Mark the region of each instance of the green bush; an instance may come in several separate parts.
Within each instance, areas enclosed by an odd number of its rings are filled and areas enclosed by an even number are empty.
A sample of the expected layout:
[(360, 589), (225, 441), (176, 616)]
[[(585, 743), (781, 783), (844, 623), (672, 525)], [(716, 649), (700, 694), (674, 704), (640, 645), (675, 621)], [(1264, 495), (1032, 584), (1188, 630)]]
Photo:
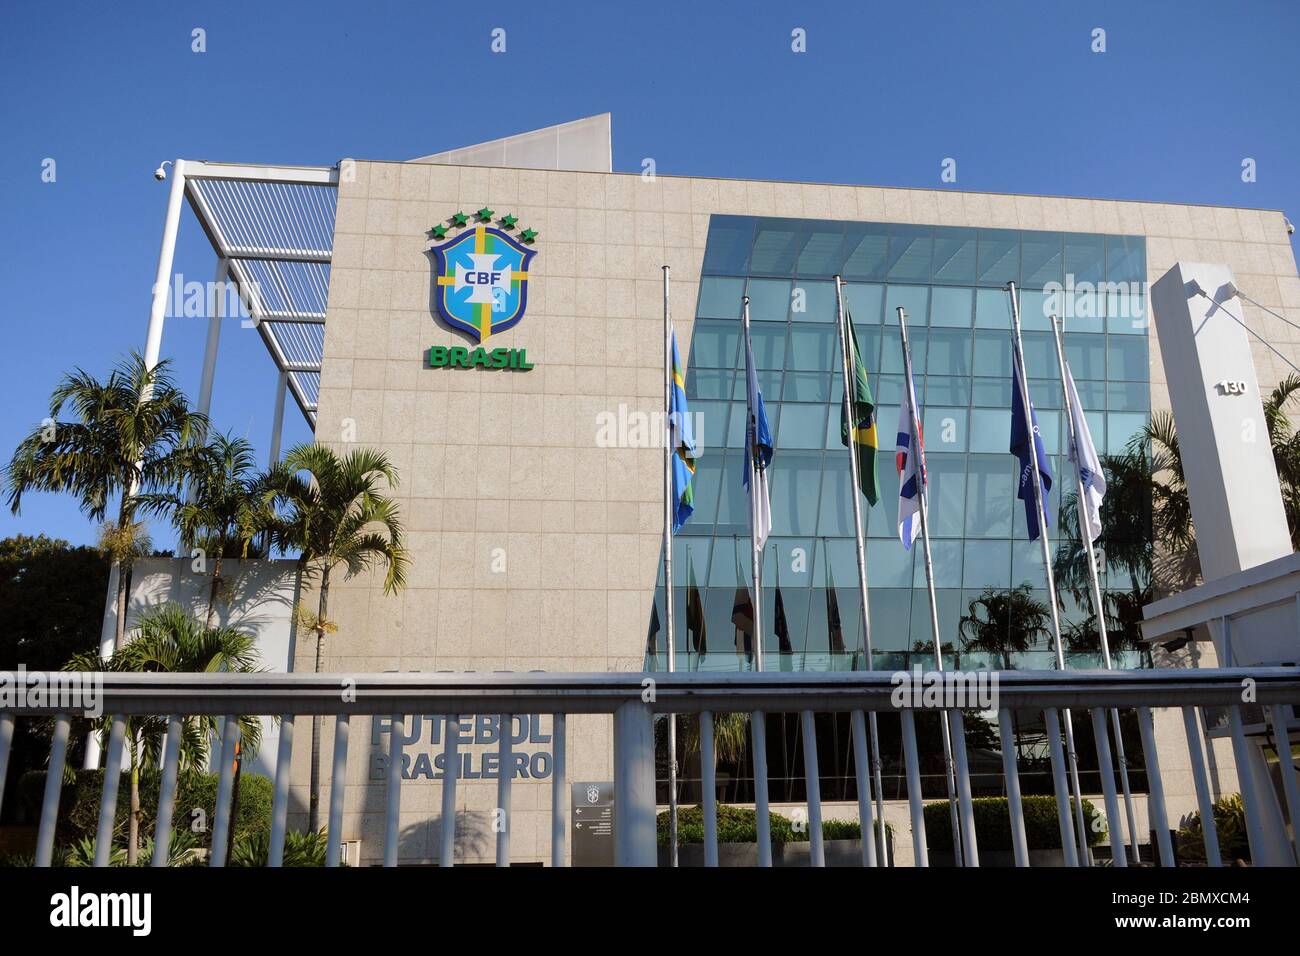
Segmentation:
[[(717, 843), (755, 843), (757, 838), (757, 814), (753, 809), (722, 804), (717, 806)], [(678, 809), (678, 846), (704, 844), (703, 812), (701, 806), (685, 806)], [(781, 814), (769, 812), (769, 825), (773, 844), (808, 842), (809, 836), (806, 826), (796, 830), (793, 821)], [(855, 840), (861, 837), (860, 823), (855, 820), (825, 820), (822, 825), (823, 838), (829, 840)], [(669, 845), (669, 812), (664, 810), (657, 815), (658, 845), (665, 847)], [(887, 833), (893, 828), (886, 824)]]
[[(971, 800), (978, 848), (991, 851), (1012, 850), (1009, 804), (1007, 797), (982, 797)], [(1061, 848), (1060, 831), (1055, 797), (1044, 795), (1022, 796), (1022, 806), (1028, 847), (1035, 850)], [(924, 810), (927, 844), (931, 850), (951, 851), (953, 847), (950, 809), (947, 801), (926, 804)], [(1088, 832), (1088, 846), (1096, 846), (1107, 832), (1104, 820), (1090, 801), (1084, 800), (1082, 806)], [(1071, 814), (1075, 805), (1071, 799)]]
[[(1229, 863), (1239, 859), (1250, 862), (1251, 856), (1245, 818), (1245, 808), (1240, 794), (1230, 794), (1216, 801), (1213, 808), (1215, 827), (1222, 858)], [(1206, 862), (1202, 816), (1198, 812), (1192, 814), (1176, 834), (1177, 854), (1180, 862)]]
[[(90, 839), (92, 850), (98, 822), (99, 806), (104, 774), (102, 770), (75, 770), (74, 780), (62, 788), (56, 843), (72, 848), (84, 840)], [(273, 789), (271, 779), (247, 772), (240, 777), (238, 805), (234, 827), (236, 839), (270, 829)], [(174, 822), (178, 830), (189, 831), (192, 810), (203, 809), (210, 828), (215, 811), (218, 774), (188, 772), (180, 775), (177, 784)], [(140, 776), (141, 840), (152, 833), (156, 812), (161, 774), (155, 771), (145, 771)], [(24, 806), (29, 819), (38, 819), (47, 774), (42, 769), (25, 773), (18, 781), (17, 800)], [(124, 846), (129, 823), (130, 801), (129, 775), (123, 774), (118, 793), (118, 807), (115, 820), (114, 843)], [(200, 834), (200, 845), (207, 845), (207, 834)]]
[[(322, 829), (319, 833), (287, 832), (285, 836), (283, 863), (284, 867), (324, 867), (326, 860), (326, 833)], [(269, 857), (270, 837), (269, 832), (258, 832), (236, 842), (228, 864), (233, 867), (266, 867)]]

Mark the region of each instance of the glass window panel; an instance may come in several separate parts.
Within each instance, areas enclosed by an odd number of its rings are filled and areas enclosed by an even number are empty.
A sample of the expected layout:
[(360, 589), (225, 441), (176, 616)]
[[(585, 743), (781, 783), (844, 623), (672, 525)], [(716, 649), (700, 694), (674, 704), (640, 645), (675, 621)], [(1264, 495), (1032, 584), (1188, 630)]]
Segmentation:
[(1083, 289), (1077, 289), (1061, 294), (1065, 310), (1062, 314), (1062, 329), (1071, 332), (1100, 332), (1104, 330), (1105, 298), (1101, 292), (1089, 286)]
[[(744, 451), (736, 448), (728, 448), (723, 457), (724, 461), (719, 490), (717, 529), (748, 534), (749, 512), (747, 500), (742, 483), (742, 476), (745, 465)], [(744, 418), (740, 414), (735, 418)]]
[(975, 324), (977, 328), (1010, 329), (1012, 325), (1008, 294), (1004, 290), (980, 288), (975, 291)]
[(988, 588), (1006, 589), (1010, 587), (1011, 567), (1011, 542), (1007, 540), (971, 540), (964, 543), (963, 587), (981, 590)]
[[(766, 402), (776, 402), (782, 390), (783, 374), (779, 369), (764, 369), (760, 360), (758, 376), (760, 391)], [(746, 401), (745, 378), (743, 370), (738, 370), (738, 378), (742, 385), (739, 396), (739, 400), (742, 404)]]
[(831, 277), (838, 273), (842, 265), (844, 236), (844, 224), (817, 222), (808, 229), (795, 268), (795, 274), (801, 277), (811, 277), (816, 276)]
[(807, 224), (800, 220), (773, 218), (764, 218), (757, 221), (750, 267), (750, 274), (787, 276), (793, 274), (796, 256), (806, 237)]
[[(1149, 391), (1150, 385), (1144, 382), (1108, 382), (1106, 386), (1107, 398), (1106, 407), (1112, 411), (1144, 411), (1149, 408), (1150, 396)], [(1085, 408), (1101, 406), (1092, 406), (1085, 400), (1084, 404)]]
[(882, 409), (880, 413), (880, 420), (886, 422), (896, 421), (897, 407), (902, 402), (903, 379), (901, 375), (883, 374), (872, 377), (871, 382), (874, 396), (879, 410), (886, 406), (893, 406), (895, 418), (886, 418)]
[(926, 452), (965, 452), (967, 447), (967, 408), (927, 406), (923, 410), (922, 427)]
[(1085, 409), (1084, 416), (1095, 447), (1099, 450), (1106, 448), (1106, 429), (1105, 414), (1100, 411), (1090, 411)]
[(1105, 447), (1110, 454), (1121, 454), (1130, 440), (1141, 433), (1149, 420), (1147, 413), (1118, 412), (1107, 413), (1107, 431)]
[(888, 237), (888, 227), (884, 225), (852, 223), (847, 226), (844, 247), (846, 255), (843, 270), (844, 278), (860, 280), (883, 280), (886, 272)]
[[(712, 548), (712, 539), (680, 538), (675, 540), (673, 554), (675, 591), (678, 598), (677, 605), (679, 635), (685, 633), (685, 615), (681, 613), (685, 606), (688, 588), (693, 567), (697, 586), (704, 587), (708, 585), (707, 573), (710, 566), (710, 556)], [(679, 649), (685, 646), (685, 643), (679, 643)]]
[[(830, 282), (801, 279), (796, 281), (792, 298), (791, 319), (796, 322), (835, 323), (837, 308), (834, 284)], [(796, 310), (796, 305), (803, 305), (802, 311)], [(800, 303), (800, 290), (802, 290), (802, 303)]]
[[(966, 535), (970, 538), (1005, 538), (1011, 534), (1011, 505), (1014, 498), (1015, 460), (1005, 453), (1001, 455), (969, 455), (967, 462), (967, 484)], [(1004, 418), (1002, 448), (1006, 448), (1009, 443), (1009, 434)]]
[(1010, 441), (1010, 408), (989, 409), (973, 408), (970, 413), (969, 451), (983, 453), (1008, 452)]
[(1012, 369), (1012, 349), (1010, 336), (1004, 332), (997, 332), (976, 330), (973, 335), (974, 341), (973, 372), (979, 376), (996, 377), (1010, 381)]
[(754, 220), (750, 217), (714, 215), (710, 219), (710, 223), (703, 266), (703, 273), (717, 275), (745, 275), (749, 270), (749, 259), (754, 229)]
[(844, 287), (845, 303), (861, 339), (863, 326), (881, 322), (885, 286), (874, 283), (846, 283)]
[[(963, 545), (962, 541), (945, 541), (933, 540), (931, 549), (934, 577), (936, 589), (943, 588), (955, 588), (960, 587)], [(913, 586), (916, 591), (914, 599), (918, 597), (928, 603), (925, 575), (924, 553), (919, 540), (913, 549), (920, 552), (913, 565)], [(946, 629), (942, 626), (944, 617), (940, 614), (941, 635), (955, 633), (956, 625), (955, 620), (950, 628)], [(928, 607), (923, 618), (928, 627)], [(926, 635), (930, 634), (927, 627)]]
[(927, 282), (930, 278), (930, 271), (934, 229), (930, 227), (899, 224), (890, 226), (889, 266), (887, 276), (892, 281)]
[(1029, 384), (1031, 399), (1036, 409), (1058, 409), (1063, 408), (1063, 394), (1060, 380), (1031, 379)]
[(686, 392), (688, 399), (728, 399), (730, 395), (736, 373), (733, 369), (712, 369), (691, 367), (688, 372)]
[(816, 539), (812, 537), (773, 537), (767, 542), (762, 573), (765, 587), (776, 587), (778, 582), (784, 592), (798, 590), (806, 592), (813, 586), (814, 554)]
[[(887, 448), (877, 455), (877, 472), (881, 495), (880, 501), (885, 507), (868, 508), (864, 515), (864, 526), (869, 537), (876, 538), (892, 538), (897, 549), (902, 550), (898, 540), (896, 515), (899, 490), (899, 478), (896, 468), (894, 448), (897, 431), (898, 408), (881, 410), (879, 420), (889, 424), (884, 427), (889, 438), (882, 438), (882, 444)], [(872, 577), (873, 587), (877, 583)]]
[(971, 404), (977, 406), (991, 406), (1009, 408), (1011, 399), (1011, 381), (1007, 378), (976, 378), (972, 380), (972, 393)]
[(1022, 233), (1021, 249), (1023, 281), (1026, 289), (1040, 289), (1049, 283), (1063, 283), (1063, 235), (1058, 233), (1027, 231)]
[[(873, 642), (873, 649), (878, 655), (874, 663), (878, 669), (884, 665), (879, 658), (882, 652), (907, 650), (910, 645), (910, 622), (913, 594), (910, 583), (901, 588), (885, 587), (876, 584), (873, 576), (869, 597)], [(910, 552), (904, 552), (900, 545), (894, 549), (910, 558)], [(927, 610), (925, 620), (929, 620)]]
[(1106, 343), (1104, 335), (1071, 333), (1064, 336), (1064, 349), (1066, 359), (1076, 383), (1082, 380), (1105, 380)]
[(747, 293), (750, 298), (750, 319), (755, 322), (783, 322), (787, 319), (791, 302), (791, 281), (781, 279), (759, 279), (749, 279)]
[(780, 535), (815, 535), (818, 506), (817, 492), (820, 488), (822, 452), (815, 453), (786, 451), (774, 457), (770, 482), (773, 533)]
[(980, 230), (978, 246), (978, 280), (981, 285), (1003, 286), (1009, 281), (1018, 281), (1019, 275), (1020, 233), (1013, 230)]
[(932, 290), (930, 325), (969, 329), (972, 321), (972, 306), (974, 290), (969, 288), (947, 288), (937, 287)]
[(872, 587), (869, 599), (872, 603), (873, 619), (873, 639), (876, 633), (875, 620), (876, 603), (875, 599), (876, 589), (887, 588), (912, 588), (912, 570), (914, 554), (921, 549), (919, 545), (911, 549), (903, 549), (896, 537), (892, 540), (876, 539), (867, 541), (867, 556), (868, 574)]
[(1105, 260), (1104, 237), (1099, 235), (1068, 233), (1065, 236), (1065, 271), (1067, 279), (1072, 276), (1074, 285), (1084, 282), (1097, 283), (1105, 280)]
[(1075, 385), (1083, 408), (1101, 410), (1105, 408), (1106, 386), (1104, 382), (1076, 380)]
[(822, 372), (798, 372), (790, 371), (785, 373), (783, 398), (787, 401), (794, 400), (820, 402), (829, 402), (831, 393), (830, 382), (832, 373)]
[(1146, 279), (1145, 244), (1143, 238), (1130, 236), (1106, 236), (1106, 278), (1108, 282), (1144, 283)]
[(836, 331), (834, 326), (806, 326), (794, 325), (790, 331), (790, 351), (787, 363), (788, 368), (801, 371), (830, 370), (838, 356)]
[(1145, 337), (1131, 336), (1111, 336), (1108, 341), (1107, 377), (1112, 380), (1139, 381), (1147, 381), (1149, 377), (1147, 343)]
[(976, 230), (964, 228), (939, 228), (935, 230), (933, 261), (933, 274), (935, 283), (952, 284), (973, 284), (976, 277)]
[(826, 424), (827, 404), (782, 403), (782, 430), (777, 439), (779, 448), (802, 448), (807, 449), (823, 447), (823, 435)]
[(1054, 296), (1039, 290), (1025, 289), (1019, 291), (1022, 330), (1029, 331), (1044, 331), (1051, 332), (1052, 328), (1050, 318), (1052, 311), (1051, 307)]
[(740, 319), (745, 283), (743, 278), (705, 276), (701, 280), (697, 318), (731, 319)]
[(1106, 308), (1107, 318), (1107, 331), (1113, 334), (1125, 334), (1144, 335), (1147, 331), (1149, 322), (1144, 297), (1140, 291), (1131, 291), (1111, 292), (1107, 298)]
[[(1046, 579), (1041, 545), (1040, 541), (1014, 540), (1012, 546), (1011, 582), (1014, 588), (1026, 583), (1036, 588), (1043, 588)], [(1039, 641), (1051, 640), (1050, 635), (1039, 635)], [(1019, 515), (1020, 525), (1023, 526), (1023, 510), (1022, 508)]]
[[(966, 481), (965, 470), (966, 457), (961, 454), (930, 453), (931, 443), (927, 433), (927, 462), (929, 497), (929, 525), (932, 538), (962, 537), (964, 522)], [(959, 586), (959, 579), (939, 586)], [(960, 556), (956, 561), (960, 566)]]
[[(784, 324), (764, 324), (752, 323), (750, 330), (750, 337), (758, 369), (779, 370), (783, 368), (786, 348), (787, 328)], [(765, 395), (772, 394), (779, 394), (779, 390), (773, 390), (764, 383), (760, 383)]]
[(737, 357), (740, 339), (740, 326), (734, 323), (703, 320), (698, 320), (693, 327), (690, 355), (691, 365), (700, 368), (714, 368), (735, 369), (737, 365)]
[[(712, 444), (724, 443), (730, 445), (730, 431), (728, 423), (731, 416), (732, 403), (713, 401), (698, 401), (691, 403), (690, 410), (695, 418), (693, 423), (696, 427), (697, 440), (702, 440)], [(736, 417), (743, 419), (743, 412)]]
[[(884, 343), (881, 365), (881, 370), (886, 373), (900, 375), (904, 374), (905, 368), (901, 340), (897, 333), (897, 323), (895, 323), (893, 332)], [(909, 324), (908, 335), (914, 376), (920, 377), (926, 372), (927, 341), (927, 329), (923, 326), (913, 327)]]
[[(880, 370), (880, 360), (882, 343), (886, 334), (880, 325), (859, 326), (855, 324), (855, 332), (862, 360), (868, 371), (868, 375), (872, 376)], [(842, 378), (841, 356), (837, 338), (833, 348), (832, 367), (838, 378)]]
[[(836, 449), (828, 451), (823, 468), (819, 523), (817, 534), (824, 536), (853, 536), (852, 500), (849, 494), (851, 478), (846, 453), (836, 438)], [(854, 580), (856, 580), (856, 565), (854, 565)], [(838, 416), (835, 429), (838, 434)], [(866, 506), (863, 498), (864, 511)]]
[(970, 404), (971, 390), (971, 380), (967, 377), (927, 375), (925, 381), (923, 402), (927, 405), (957, 405), (966, 406)]
[(956, 376), (969, 376), (971, 372), (972, 335), (968, 330), (956, 329), (932, 328), (929, 333), (927, 347), (927, 363), (924, 370), (929, 374)]
[[(1062, 429), (1062, 412), (1035, 407), (1035, 415), (1038, 422), (1040, 435), (1043, 441), (1044, 447), (1048, 455), (1055, 455), (1065, 450), (1061, 439)], [(1053, 468), (1057, 467), (1053, 462)]]
[[(722, 630), (730, 635), (732, 629), (730, 625), (732, 605), (729, 601), (734, 600), (734, 590), (742, 580), (747, 580), (742, 569), (742, 575), (738, 578), (738, 568), (741, 558), (748, 560), (749, 545), (746, 537), (742, 546), (736, 538), (720, 535), (714, 539), (707, 581), (710, 590), (731, 589), (732, 593), (728, 600), (726, 623)], [(708, 623), (711, 637), (713, 632), (711, 617)]]
[(897, 307), (903, 307), (908, 320), (909, 333), (915, 329), (923, 329), (925, 324), (924, 318), (928, 313), (929, 297), (930, 291), (928, 287), (920, 286), (889, 285), (886, 290), (885, 323), (897, 326)]
[[(1049, 332), (1024, 332), (1021, 336), (1026, 370), (1030, 378), (1040, 378), (1055, 379), (1059, 378), (1059, 373), (1054, 336)], [(1008, 354), (1010, 347), (1008, 342)]]

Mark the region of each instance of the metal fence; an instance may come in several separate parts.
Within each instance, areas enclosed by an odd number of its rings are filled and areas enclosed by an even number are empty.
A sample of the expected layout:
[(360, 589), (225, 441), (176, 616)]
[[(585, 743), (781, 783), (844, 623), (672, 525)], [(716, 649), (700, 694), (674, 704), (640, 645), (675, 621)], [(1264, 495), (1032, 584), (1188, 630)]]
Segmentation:
[[(898, 704), (889, 672), (846, 673), (504, 674), (102, 674), (102, 712), (111, 716), (94, 863), (109, 864), (128, 716), (151, 715), (167, 718), (152, 865), (167, 864), (184, 715), (224, 715), (210, 865), (224, 866), (231, 815), (239, 715), (277, 716), (280, 723), (268, 865), (281, 865), (287, 824), (290, 768), (296, 718), (332, 716), (335, 728), (328, 813), (327, 866), (339, 865), (350, 721), (353, 716), (389, 717), (383, 864), (397, 865), (405, 714), (499, 714), (503, 728), (514, 714), (552, 714), (554, 722), (551, 790), (552, 864), (564, 866), (567, 792), (565, 716), (572, 714), (612, 714), (615, 779), (615, 858), (617, 865), (654, 866), (657, 862), (654, 719), (657, 714), (699, 714), (705, 863), (718, 865), (713, 717), (721, 712), (753, 714), (758, 861), (772, 861), (762, 714), (800, 713), (804, 745), (811, 864), (824, 865), (814, 714), (851, 713), (864, 866), (883, 864), (883, 829), (873, 797), (865, 714), (896, 711), (900, 714), (915, 866), (928, 864), (915, 723), (919, 702)], [(996, 709), (1015, 863), (1027, 867), (1029, 859), (1011, 712), (1042, 711), (1048, 735), (1062, 851), (1067, 865), (1087, 864), (1086, 837), (1075, 826), (1060, 728), (1067, 712), (1093, 721), (1107, 821), (1122, 821), (1108, 730), (1108, 710), (1136, 710), (1149, 786), (1148, 809), (1162, 866), (1175, 864), (1151, 708), (1181, 709), (1209, 865), (1221, 865), (1198, 708), (1224, 708), (1237, 766), (1248, 767), (1252, 747), (1240, 716), (1244, 700), (1263, 707), (1274, 730), (1289, 818), (1300, 819), (1300, 802), (1288, 728), (1300, 699), (1300, 673), (1292, 667), (1184, 671), (998, 672)], [(55, 717), (37, 839), (36, 864), (50, 866), (73, 713), (53, 705), (19, 707), (0, 698), (0, 782), (6, 773), (16, 718)], [(1295, 865), (1300, 848), (1265, 822), (1279, 817), (1275, 795), (1248, 772), (1239, 774), (1250, 844), (1258, 860), (1266, 849)], [(961, 864), (980, 865), (961, 707), (950, 707)], [(509, 865), (512, 772), (497, 775), (497, 803), (504, 825), (496, 835), (496, 865)], [(454, 863), (456, 776), (443, 780), (440, 864)], [(458, 734), (444, 734), (445, 766), (457, 767)], [(499, 734), (499, 767), (512, 767), (511, 733)], [(947, 685), (959, 684), (962, 674), (947, 671)], [(1113, 865), (1126, 866), (1126, 852), (1119, 848)]]

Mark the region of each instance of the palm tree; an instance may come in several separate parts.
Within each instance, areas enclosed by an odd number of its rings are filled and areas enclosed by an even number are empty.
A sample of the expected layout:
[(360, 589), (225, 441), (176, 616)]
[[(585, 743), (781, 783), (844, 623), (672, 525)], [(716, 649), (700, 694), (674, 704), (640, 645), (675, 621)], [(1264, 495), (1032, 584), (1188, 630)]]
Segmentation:
[(257, 470), (251, 444), (246, 440), (218, 434), (201, 449), (188, 478), (186, 493), (172, 490), (138, 496), (141, 509), (157, 514), (169, 512), (186, 551), (198, 549), (213, 560), (213, 573), (208, 598), (205, 625), (212, 627), (216, 603), (222, 591), (222, 563), (224, 558), (244, 559), (257, 554), (253, 539), (269, 526), (271, 515), (264, 501), (263, 478)]
[[(183, 393), (173, 384), (166, 361), (149, 368), (139, 353), (132, 353), (101, 382), (80, 368), (66, 376), (51, 395), (49, 420), (34, 429), (19, 445), (5, 471), (8, 504), (14, 514), (19, 513), (23, 495), (30, 491), (63, 492), (79, 497), (82, 512), (95, 521), (102, 521), (115, 497), (118, 504), (116, 521), (101, 536), (118, 573), (115, 649), (124, 644), (128, 581), (143, 529), (136, 519), (140, 493), (177, 486), (193, 462), (199, 439), (206, 428), (207, 418), (191, 410)], [(65, 409), (71, 412), (71, 419), (59, 420)]]
[(959, 635), (963, 650), (978, 650), (1002, 657), (1003, 669), (1013, 670), (1011, 654), (1026, 652), (1037, 643), (1040, 635), (1046, 635), (1049, 622), (1049, 608), (1033, 597), (1030, 585), (1026, 583), (1008, 590), (988, 588), (977, 598), (968, 603), (968, 612), (959, 620)]
[[(136, 634), (105, 661), (95, 652), (82, 653), (72, 659), (65, 669), (83, 671), (172, 673), (254, 672), (259, 669), (255, 635), (230, 628), (207, 628), (177, 604), (165, 604), (148, 613), (140, 620)], [(128, 825), (128, 865), (134, 865), (138, 857), (141, 810), (139, 784), (141, 769), (160, 765), (167, 718), (151, 715), (128, 717), (126, 726), (130, 763), (130, 813)], [(181, 769), (192, 769), (206, 765), (209, 740), (218, 730), (215, 716), (195, 716), (184, 718), (181, 753)], [(261, 737), (261, 721), (256, 717), (240, 716), (241, 748), (246, 755), (257, 752)], [(99, 730), (106, 737), (112, 717), (107, 714), (97, 720)]]
[[(315, 671), (320, 673), (325, 633), (335, 630), (327, 615), (331, 572), (341, 564), (348, 578), (382, 564), (385, 569), (384, 592), (391, 595), (404, 587), (409, 557), (403, 545), (403, 531), (396, 503), (382, 492), (381, 481), (389, 488), (398, 486), (399, 477), (386, 454), (372, 449), (356, 449), (342, 456), (324, 445), (306, 444), (293, 448), (266, 478), (265, 502), (278, 511), (270, 526), (273, 544), (283, 552), (298, 551), (304, 579), (319, 579), (319, 608), (313, 617), (299, 616), (316, 636)], [(319, 831), (319, 789), (321, 717), (316, 715), (312, 723), (309, 813), (309, 832)]]

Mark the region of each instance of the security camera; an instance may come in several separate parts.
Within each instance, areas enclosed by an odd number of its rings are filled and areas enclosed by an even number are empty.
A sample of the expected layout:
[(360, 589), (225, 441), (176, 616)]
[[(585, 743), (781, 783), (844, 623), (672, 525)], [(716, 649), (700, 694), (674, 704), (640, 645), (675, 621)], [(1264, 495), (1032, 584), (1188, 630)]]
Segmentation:
[(1294, 234), (1296, 230), (1294, 225), (1290, 221), (1288, 218), (1284, 217), (1284, 222), (1288, 235)]
[(170, 161), (164, 161), (154, 172), (154, 176), (156, 180), (163, 181), (166, 179), (167, 175), (165, 167), (170, 164)]

